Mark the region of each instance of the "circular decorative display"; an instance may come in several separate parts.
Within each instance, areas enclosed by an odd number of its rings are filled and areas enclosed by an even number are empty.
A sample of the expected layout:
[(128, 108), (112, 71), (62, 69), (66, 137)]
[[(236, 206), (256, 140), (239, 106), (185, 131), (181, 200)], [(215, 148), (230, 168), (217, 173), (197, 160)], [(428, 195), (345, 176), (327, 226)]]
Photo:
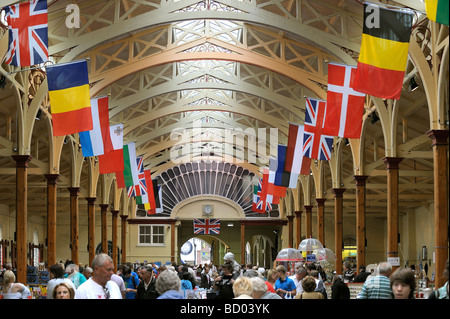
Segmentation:
[(192, 252), (193, 248), (193, 246), (191, 242), (188, 241), (184, 243), (181, 248), (181, 254), (184, 255), (188, 255)]

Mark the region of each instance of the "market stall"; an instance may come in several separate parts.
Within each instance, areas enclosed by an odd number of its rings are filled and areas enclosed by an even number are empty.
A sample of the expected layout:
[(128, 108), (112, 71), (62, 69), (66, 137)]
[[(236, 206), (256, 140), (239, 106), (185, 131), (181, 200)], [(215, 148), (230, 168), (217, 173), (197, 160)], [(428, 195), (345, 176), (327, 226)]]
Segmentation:
[(289, 276), (294, 274), (295, 272), (295, 268), (299, 262), (303, 262), (303, 257), (300, 251), (296, 249), (292, 248), (285, 248), (280, 251), (277, 255), (276, 259), (274, 263), (274, 267), (275, 269), (278, 265), (282, 265), (285, 266), (286, 270), (286, 275)]

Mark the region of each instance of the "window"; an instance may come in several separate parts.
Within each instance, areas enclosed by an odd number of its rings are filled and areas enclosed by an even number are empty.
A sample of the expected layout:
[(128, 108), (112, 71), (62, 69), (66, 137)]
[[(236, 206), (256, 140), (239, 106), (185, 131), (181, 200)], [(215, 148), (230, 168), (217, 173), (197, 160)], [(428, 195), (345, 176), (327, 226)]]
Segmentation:
[(161, 246), (165, 244), (164, 237), (164, 230), (165, 226), (163, 225), (143, 225), (139, 226), (139, 239), (138, 241), (139, 245), (159, 245)]

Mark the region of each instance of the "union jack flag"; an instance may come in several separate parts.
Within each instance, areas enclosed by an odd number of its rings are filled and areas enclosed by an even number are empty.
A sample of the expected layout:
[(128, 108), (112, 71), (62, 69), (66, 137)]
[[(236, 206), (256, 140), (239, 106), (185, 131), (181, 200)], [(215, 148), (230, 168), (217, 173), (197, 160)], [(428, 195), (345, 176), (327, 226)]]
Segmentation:
[(306, 100), (306, 109), (304, 127), (304, 135), (303, 146), (304, 156), (309, 158), (321, 160), (330, 160), (334, 137), (334, 136), (325, 135), (323, 126), (326, 110), (326, 101), (308, 98)]
[(47, 4), (47, 0), (33, 0), (30, 2), (13, 5), (4, 8), (6, 13), (5, 18), (8, 25), (9, 41), (9, 48), (6, 57), (5, 63), (16, 66), (30, 66), (46, 62), (48, 59), (48, 27)]
[(271, 202), (267, 201), (267, 190), (263, 188), (263, 182), (262, 180), (258, 178), (258, 186), (254, 185), (254, 190), (252, 207), (252, 211), (260, 213), (264, 213), (267, 211), (271, 211), (272, 207)]
[(128, 188), (128, 197), (131, 197), (142, 196), (142, 192), (146, 194), (147, 190), (145, 179), (144, 169), (143, 160), (143, 156), (138, 156), (136, 157), (137, 167), (138, 172), (139, 184), (135, 185)]
[(220, 219), (195, 219), (193, 220), (194, 226), (194, 234), (220, 234)]

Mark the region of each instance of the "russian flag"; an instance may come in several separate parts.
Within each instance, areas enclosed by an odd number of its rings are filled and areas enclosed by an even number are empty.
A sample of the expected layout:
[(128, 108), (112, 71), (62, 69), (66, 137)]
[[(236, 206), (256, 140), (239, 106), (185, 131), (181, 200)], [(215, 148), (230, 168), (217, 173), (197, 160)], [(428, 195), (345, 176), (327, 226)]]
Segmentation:
[(108, 104), (108, 97), (100, 97), (102, 98), (91, 99), (91, 109), (93, 124), (93, 130), (81, 132), (79, 134), (82, 151), (84, 157), (89, 157), (102, 155), (113, 150), (113, 147), (111, 142), (110, 133)]

